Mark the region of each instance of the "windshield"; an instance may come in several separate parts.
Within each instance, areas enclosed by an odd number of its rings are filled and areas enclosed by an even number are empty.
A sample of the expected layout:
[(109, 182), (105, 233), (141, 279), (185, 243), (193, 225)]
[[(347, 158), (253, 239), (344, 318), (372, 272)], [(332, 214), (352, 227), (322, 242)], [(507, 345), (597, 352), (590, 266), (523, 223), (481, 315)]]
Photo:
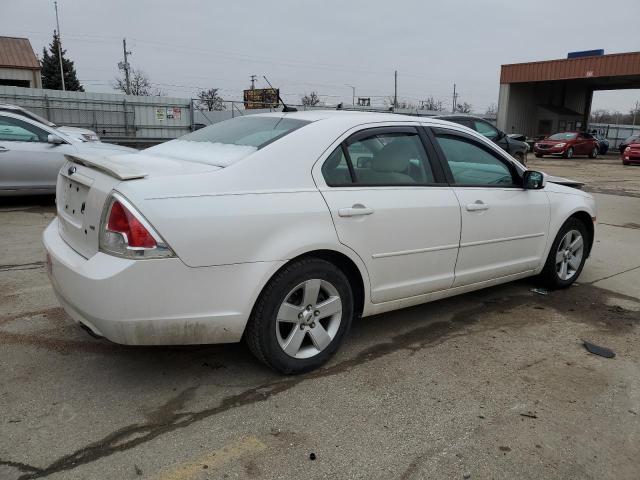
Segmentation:
[(19, 108), (9, 108), (0, 106), (0, 111), (5, 111), (26, 117), (30, 119), (44, 124), (50, 127), (57, 127), (54, 123), (32, 112), (25, 109)]
[(221, 167), (225, 167), (247, 156), (310, 122), (282, 117), (260, 116), (247, 116), (220, 122), (191, 133), (177, 139), (146, 149), (147, 152), (193, 162), (204, 163)]
[(568, 140), (575, 139), (577, 135), (575, 132), (567, 132), (563, 133), (557, 133), (547, 138), (550, 140)]
[(636, 136), (633, 136), (629, 137), (625, 140), (624, 140), (623, 144), (627, 144), (636, 143), (640, 138), (640, 137)]
[(249, 146), (259, 149), (310, 122), (283, 117), (257, 116), (247, 116), (220, 122), (183, 136), (181, 140), (189, 141), (204, 142)]

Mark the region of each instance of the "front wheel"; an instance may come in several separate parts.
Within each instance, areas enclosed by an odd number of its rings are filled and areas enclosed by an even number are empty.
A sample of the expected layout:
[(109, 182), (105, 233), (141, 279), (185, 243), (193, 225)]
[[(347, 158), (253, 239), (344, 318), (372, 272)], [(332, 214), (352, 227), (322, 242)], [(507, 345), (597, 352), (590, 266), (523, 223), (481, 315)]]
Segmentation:
[(583, 222), (575, 218), (570, 218), (563, 225), (559, 231), (553, 243), (543, 270), (539, 276), (541, 281), (548, 287), (554, 289), (567, 288), (577, 279), (583, 268), (587, 255), (589, 240), (589, 236), (586, 228)]
[(275, 275), (264, 289), (256, 304), (245, 333), (245, 340), (253, 354), (264, 363), (280, 373), (289, 374), (301, 373), (317, 368), (326, 362), (336, 351), (350, 327), (354, 313), (354, 297), (347, 277), (338, 267), (322, 259), (308, 258), (293, 262)]
[(573, 158), (574, 152), (573, 147), (569, 147), (564, 154), (565, 158), (569, 159)]
[(594, 147), (590, 153), (589, 156), (589, 158), (595, 159), (598, 156), (599, 150), (597, 147)]

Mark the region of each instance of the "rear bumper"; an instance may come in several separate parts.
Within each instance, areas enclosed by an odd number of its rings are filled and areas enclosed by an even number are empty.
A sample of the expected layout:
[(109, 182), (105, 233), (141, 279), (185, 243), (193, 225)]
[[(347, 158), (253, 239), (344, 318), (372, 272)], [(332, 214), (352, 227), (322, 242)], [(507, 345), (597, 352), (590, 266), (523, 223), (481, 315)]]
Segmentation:
[(85, 259), (66, 244), (58, 233), (58, 219), (54, 220), (43, 233), (43, 241), (47, 254), (49, 276), (55, 292), (63, 308), (76, 321), (88, 327), (95, 333), (117, 343), (133, 345), (164, 345), (226, 343), (240, 341), (253, 305), (263, 284), (282, 262), (265, 262), (194, 268), (187, 266), (177, 258), (145, 260), (133, 260), (118, 258), (99, 252), (89, 259)]

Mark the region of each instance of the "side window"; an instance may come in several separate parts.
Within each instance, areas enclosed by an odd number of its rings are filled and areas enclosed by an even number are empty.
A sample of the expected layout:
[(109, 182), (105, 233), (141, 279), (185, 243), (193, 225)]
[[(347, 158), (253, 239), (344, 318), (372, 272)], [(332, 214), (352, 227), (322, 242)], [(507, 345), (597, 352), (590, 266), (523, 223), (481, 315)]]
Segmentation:
[(433, 173), (420, 138), (417, 133), (400, 132), (377, 133), (347, 144), (347, 150), (353, 169), (356, 183), (367, 185), (402, 185), (435, 183)]
[(352, 180), (350, 170), (342, 146), (338, 146), (325, 161), (322, 167), (322, 174), (328, 186), (342, 186), (352, 184)]
[(492, 140), (496, 140), (498, 136), (498, 130), (488, 123), (476, 120), (474, 122), (476, 131), (486, 137)]
[(47, 142), (48, 132), (32, 125), (30, 123), (10, 117), (0, 116), (0, 141), (38, 142)]
[(437, 133), (436, 138), (443, 152), (456, 184), (463, 185), (494, 186), (512, 186), (516, 185), (511, 171), (504, 161), (477, 143), (466, 138), (456, 135)]

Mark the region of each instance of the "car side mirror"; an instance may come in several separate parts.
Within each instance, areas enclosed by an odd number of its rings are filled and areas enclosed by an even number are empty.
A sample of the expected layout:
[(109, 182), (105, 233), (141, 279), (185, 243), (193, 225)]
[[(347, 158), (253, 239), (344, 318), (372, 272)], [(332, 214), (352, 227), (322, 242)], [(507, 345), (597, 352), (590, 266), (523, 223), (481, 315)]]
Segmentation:
[(50, 133), (47, 137), (47, 143), (54, 145), (59, 145), (65, 143), (65, 141), (61, 138), (55, 135), (51, 134)]
[(523, 180), (523, 188), (532, 190), (541, 189), (545, 187), (546, 183), (545, 175), (541, 172), (530, 170), (524, 171)]

